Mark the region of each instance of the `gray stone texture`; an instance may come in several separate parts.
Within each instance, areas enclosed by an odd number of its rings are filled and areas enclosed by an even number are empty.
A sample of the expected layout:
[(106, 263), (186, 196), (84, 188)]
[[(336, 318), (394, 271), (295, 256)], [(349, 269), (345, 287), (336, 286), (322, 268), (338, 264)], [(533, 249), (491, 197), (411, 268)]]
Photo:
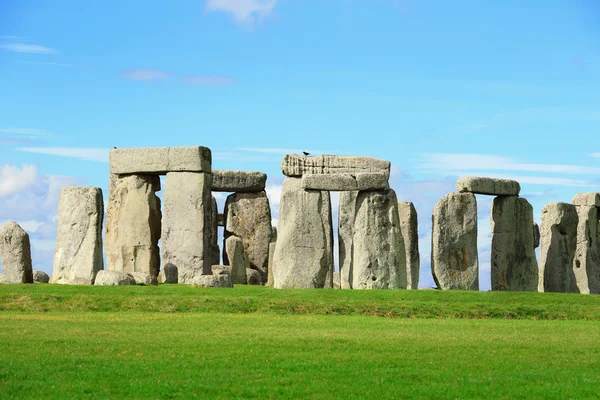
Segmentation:
[(418, 243), (418, 215), (413, 203), (409, 202), (399, 202), (398, 207), (401, 231), (404, 242), (406, 255), (407, 275), (407, 289), (418, 289), (420, 268), (420, 257)]
[(211, 173), (211, 162), (212, 158), (210, 149), (205, 147), (197, 146), (191, 146), (187, 147), (140, 148), (133, 148), (111, 149), (109, 154), (110, 162), (110, 174), (165, 174), (169, 172), (202, 172)]
[(33, 278), (30, 241), (29, 236), (15, 221), (9, 221), (5, 223), (0, 231), (0, 254), (5, 283), (11, 284), (30, 283), (34, 283)]
[(540, 245), (540, 229), (538, 224), (534, 222), (533, 225), (533, 234), (534, 248), (536, 248), (537, 249)]
[(233, 284), (247, 284), (246, 273), (246, 269), (251, 267), (250, 266), (247, 255), (245, 251), (243, 240), (236, 236), (229, 236), (225, 241), (225, 250), (227, 257), (228, 263), (231, 267), (231, 276)]
[(338, 271), (334, 271), (333, 274), (333, 289), (339, 289), (341, 288), (340, 281), (340, 272)]
[(208, 228), (210, 248), (211, 258), (211, 265), (220, 265), (220, 249), (218, 243), (218, 208), (216, 198), (213, 196), (211, 196), (211, 208), (209, 216), (209, 223)]
[(256, 270), (247, 267), (246, 272), (246, 276), (247, 284), (250, 285), (262, 285), (262, 278), (260, 272)]
[(49, 283), (50, 279), (49, 275), (43, 271), (38, 270), (34, 270), (33, 273), (33, 279), (34, 283)]
[(179, 284), (191, 284), (197, 276), (210, 274), (212, 263), (209, 226), (212, 203), (210, 190), (211, 174), (188, 172), (169, 172), (166, 178), (164, 192), (164, 215), (162, 223), (161, 248), (163, 265), (172, 264), (177, 267)]
[[(261, 274), (263, 282), (267, 282), (268, 270), (269, 245), (271, 238), (272, 229), (271, 212), (267, 195), (264, 191), (257, 193), (234, 193), (227, 197), (224, 214), (225, 218), (224, 237), (225, 242), (229, 236), (234, 235), (240, 238), (244, 244), (244, 248), (248, 258), (251, 268), (258, 270)], [(223, 253), (223, 264), (230, 265), (226, 252)]]
[(99, 286), (112, 286), (131, 285), (135, 285), (136, 281), (131, 274), (118, 271), (105, 270), (101, 270), (97, 273), (94, 285)]
[(163, 267), (158, 276), (158, 282), (165, 284), (178, 284), (178, 270), (176, 266), (172, 264), (167, 264), (163, 266)]
[(196, 276), (193, 281), (193, 285), (196, 287), (211, 288), (233, 288), (233, 284), (231, 278), (228, 274), (220, 274), (216, 275), (210, 274), (212, 275), (206, 275)]
[(593, 205), (575, 205), (578, 214), (577, 245), (574, 260), (574, 266), (573, 268), (577, 285), (580, 293), (587, 294), (600, 294), (600, 208)]
[(215, 275), (227, 274), (231, 276), (232, 274), (232, 267), (227, 265), (213, 265), (212, 268), (212, 274)]
[(312, 156), (304, 156), (293, 154), (286, 154), (282, 160), (281, 165), (283, 174), (289, 177), (297, 177), (306, 174), (331, 174), (350, 173), (371, 172), (382, 173), (388, 177), (390, 172), (391, 163), (389, 161), (368, 157), (355, 157), (328, 155)]
[(500, 179), (484, 177), (461, 177), (456, 183), (456, 189), (461, 193), (466, 193), (464, 192), (489, 195), (503, 196), (518, 195), (520, 191), (520, 185), (517, 181), (506, 179)]
[(492, 233), (491, 256), (491, 286), (493, 291), (538, 291), (538, 264), (536, 259), (534, 238), (532, 234), (533, 218), (533, 208), (526, 199), (513, 196), (500, 196), (493, 199), (491, 211), (491, 229)]
[(331, 206), (329, 192), (302, 189), (300, 178), (285, 178), (283, 185), (280, 207), (277, 240), (277, 244), (275, 248), (273, 275), (275, 288), (324, 288), (327, 272), (333, 263), (333, 236)]
[(470, 193), (450, 193), (441, 198), (433, 209), (432, 224), (432, 253), (431, 262), (433, 278), (440, 289), (447, 290), (479, 290), (479, 270), (477, 240), (477, 203), (474, 195)]
[(541, 238), (541, 257), (539, 267), (539, 283), (538, 290), (546, 292), (579, 292), (573, 268), (575, 252), (577, 245), (578, 213), (575, 206), (567, 203), (555, 202), (547, 205), (542, 209)]
[(213, 176), (212, 191), (219, 192), (236, 192), (240, 193), (247, 192), (261, 192), (265, 190), (267, 175), (261, 172), (225, 170), (213, 170)]
[(161, 233), (161, 207), (160, 200), (155, 193), (161, 189), (159, 176), (145, 175), (110, 175), (109, 194), (106, 222), (106, 233), (104, 244), (108, 270), (124, 272), (139, 272), (154, 276), (158, 275), (160, 267), (160, 253), (158, 245)]
[(407, 285), (406, 256), (399, 219), (397, 198), (393, 189), (382, 191), (367, 191), (359, 192), (356, 201), (356, 208), (352, 244), (352, 266), (351, 285), (353, 289), (406, 289)]
[(390, 187), (388, 180), (389, 176), (384, 173), (339, 173), (337, 174), (306, 174), (302, 175), (302, 187), (305, 189), (319, 190), (338, 191), (376, 190), (384, 190)]
[(7, 283), (5, 274), (4, 273), (0, 273), (0, 284), (4, 284)]
[(129, 274), (134, 280), (136, 285), (158, 285), (158, 280), (156, 276), (151, 275), (141, 272), (130, 272)]
[(354, 192), (344, 192), (340, 193), (338, 220), (338, 234), (339, 256), (340, 280), (340, 285), (342, 289), (352, 289), (352, 247), (354, 231), (354, 225), (356, 206), (356, 201), (358, 194), (357, 190)]
[(572, 204), (578, 206), (591, 206), (600, 207), (600, 192), (589, 192), (587, 193), (580, 193), (576, 194), (572, 200)]
[(101, 188), (69, 186), (61, 189), (58, 209), (57, 234), (52, 277), (52, 282), (58, 284), (93, 284), (97, 272), (103, 269), (102, 230), (104, 211), (102, 192)]

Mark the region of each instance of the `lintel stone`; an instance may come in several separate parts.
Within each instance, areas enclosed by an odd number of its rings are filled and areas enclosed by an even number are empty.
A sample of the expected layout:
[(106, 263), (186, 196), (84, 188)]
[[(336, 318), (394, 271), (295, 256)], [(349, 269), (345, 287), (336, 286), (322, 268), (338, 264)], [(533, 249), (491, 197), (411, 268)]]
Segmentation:
[(223, 170), (214, 170), (211, 190), (214, 192), (260, 192), (264, 190), (267, 178), (266, 174), (261, 172), (247, 171)]
[(156, 174), (163, 175), (169, 172), (205, 172), (210, 173), (212, 158), (210, 148), (199, 146), (190, 146), (188, 147), (137, 148), (111, 149), (109, 154), (110, 160), (110, 173), (115, 174)]
[(590, 192), (588, 193), (579, 193), (575, 195), (572, 201), (572, 204), (578, 206), (591, 206), (600, 207), (600, 192)]
[(304, 174), (302, 177), (302, 185), (303, 189), (337, 191), (354, 191), (385, 190), (389, 188), (388, 176), (383, 173), (351, 173), (329, 174)]
[(289, 177), (298, 177), (307, 174), (333, 174), (348, 173), (371, 172), (377, 172), (382, 173), (389, 177), (391, 162), (384, 160), (370, 157), (325, 155), (315, 156), (305, 156), (294, 154), (286, 154), (282, 160), (281, 165), (283, 174)]
[(506, 179), (500, 179), (485, 177), (469, 177), (461, 177), (456, 183), (456, 189), (461, 193), (469, 193), (500, 196), (517, 196), (520, 192), (520, 185), (517, 181)]

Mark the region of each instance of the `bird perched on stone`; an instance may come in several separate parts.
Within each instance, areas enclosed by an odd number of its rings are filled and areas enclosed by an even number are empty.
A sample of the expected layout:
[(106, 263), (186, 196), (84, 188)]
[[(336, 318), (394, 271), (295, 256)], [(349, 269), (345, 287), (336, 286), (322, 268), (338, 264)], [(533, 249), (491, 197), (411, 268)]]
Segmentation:
[(305, 156), (309, 156), (311, 154), (305, 151), (303, 151), (303, 153)]

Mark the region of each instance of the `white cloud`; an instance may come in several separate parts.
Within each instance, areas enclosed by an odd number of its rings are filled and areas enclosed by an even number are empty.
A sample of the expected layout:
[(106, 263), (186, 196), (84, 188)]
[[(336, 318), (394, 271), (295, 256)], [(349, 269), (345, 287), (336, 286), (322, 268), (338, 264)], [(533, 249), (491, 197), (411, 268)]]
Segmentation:
[(43, 46), (37, 45), (32, 45), (20, 43), (11, 43), (5, 44), (0, 45), (0, 48), (10, 51), (14, 52), (34, 54), (41, 54), (50, 55), (57, 54), (57, 51), (51, 48)]
[(265, 190), (272, 210), (273, 215), (277, 215), (278, 213), (283, 185), (279, 184), (270, 184), (266, 186)]
[(590, 154), (590, 156), (596, 158), (600, 158), (600, 152), (596, 152), (598, 153), (594, 153)]
[(104, 148), (74, 148), (52, 147), (26, 147), (24, 148), (19, 148), (18, 150), (26, 152), (51, 155), (74, 158), (90, 161), (107, 162), (109, 161), (109, 150)]
[(48, 136), (48, 133), (45, 131), (40, 129), (28, 128), (0, 128), (0, 133), (7, 133), (21, 135), (31, 137), (41, 137)]
[(128, 79), (135, 80), (149, 81), (166, 79), (171, 77), (170, 73), (158, 70), (130, 70), (128, 71), (124, 71), (120, 73), (121, 76)]
[(205, 6), (205, 10), (209, 12), (223, 12), (231, 15), (238, 24), (251, 24), (264, 19), (272, 15), (278, 0), (207, 0)]
[(5, 164), (0, 169), (0, 196), (7, 196), (27, 188), (33, 184), (37, 177), (37, 168), (33, 165), (29, 165), (25, 164), (21, 169), (16, 166)]

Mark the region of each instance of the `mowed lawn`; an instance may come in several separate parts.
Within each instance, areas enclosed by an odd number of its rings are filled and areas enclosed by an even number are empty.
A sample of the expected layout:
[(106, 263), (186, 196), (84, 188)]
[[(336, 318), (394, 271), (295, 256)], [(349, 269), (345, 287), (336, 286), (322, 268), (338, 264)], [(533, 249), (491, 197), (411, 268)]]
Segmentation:
[[(600, 390), (600, 296), (519, 293), (448, 293), (424, 291), (354, 292), (327, 290), (282, 291), (267, 288), (201, 289), (181, 286), (93, 288), (46, 285), (24, 286), (0, 285), (0, 398), (435, 398), (598, 398)], [(113, 310), (100, 306), (101, 311), (89, 310), (94, 301), (110, 304)], [(162, 301), (164, 309), (147, 310), (149, 303), (157, 307)], [(399, 315), (415, 309), (421, 316)], [(283, 307), (289, 301), (303, 307)]]

